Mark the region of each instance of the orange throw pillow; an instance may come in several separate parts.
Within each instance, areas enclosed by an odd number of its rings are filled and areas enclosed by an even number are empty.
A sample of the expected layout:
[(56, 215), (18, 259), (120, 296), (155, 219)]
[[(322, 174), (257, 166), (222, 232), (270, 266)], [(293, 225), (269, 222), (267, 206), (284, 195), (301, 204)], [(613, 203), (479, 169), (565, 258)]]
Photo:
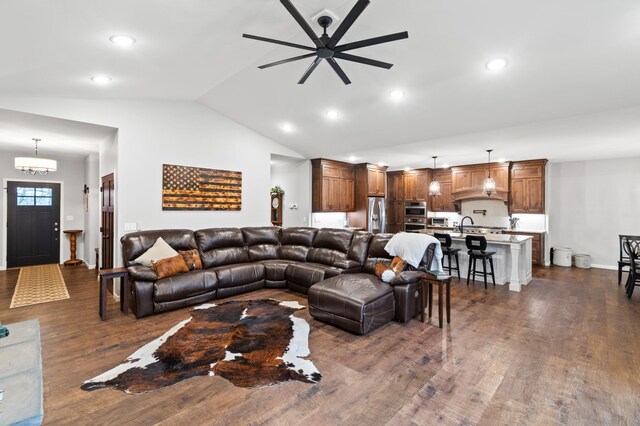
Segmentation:
[(202, 263), (197, 249), (193, 249), (191, 250), (179, 250), (179, 254), (183, 257), (185, 263), (190, 271), (195, 270), (199, 270), (203, 269)]
[(162, 259), (156, 261), (152, 261), (152, 264), (158, 278), (159, 279), (170, 277), (176, 275), (180, 273), (190, 272), (182, 256), (178, 255), (173, 257)]
[(374, 268), (374, 272), (377, 277), (380, 278), (381, 278), (383, 273), (391, 268), (385, 264), (381, 263), (377, 263)]
[(405, 270), (406, 266), (407, 266), (407, 262), (401, 258), (396, 256), (392, 261), (390, 267), (396, 275)]

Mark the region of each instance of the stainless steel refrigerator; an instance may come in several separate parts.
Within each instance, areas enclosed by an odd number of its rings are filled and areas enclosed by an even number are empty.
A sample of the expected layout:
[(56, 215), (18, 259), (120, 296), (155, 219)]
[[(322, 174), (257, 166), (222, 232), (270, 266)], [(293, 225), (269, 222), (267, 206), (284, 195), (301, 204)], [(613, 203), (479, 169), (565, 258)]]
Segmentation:
[(367, 221), (368, 231), (369, 232), (374, 234), (386, 232), (386, 220), (385, 199), (382, 197), (368, 197)]

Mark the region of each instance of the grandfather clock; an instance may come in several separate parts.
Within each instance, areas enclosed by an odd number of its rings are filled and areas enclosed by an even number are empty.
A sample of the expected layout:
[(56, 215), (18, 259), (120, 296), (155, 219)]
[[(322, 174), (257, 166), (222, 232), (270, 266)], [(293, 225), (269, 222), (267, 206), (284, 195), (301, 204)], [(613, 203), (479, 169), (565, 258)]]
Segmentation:
[(282, 220), (282, 193), (277, 195), (271, 195), (271, 222), (273, 226), (282, 226), (283, 221)]

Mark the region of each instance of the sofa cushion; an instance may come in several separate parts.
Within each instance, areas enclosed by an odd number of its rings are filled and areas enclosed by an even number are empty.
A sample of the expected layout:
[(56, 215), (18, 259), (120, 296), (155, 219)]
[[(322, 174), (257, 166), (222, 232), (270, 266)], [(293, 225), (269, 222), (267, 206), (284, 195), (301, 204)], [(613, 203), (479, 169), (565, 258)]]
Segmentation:
[(285, 274), (286, 268), (290, 265), (296, 263), (296, 261), (276, 259), (271, 260), (266, 260), (259, 262), (265, 266), (265, 279), (269, 281), (282, 281), (286, 279)]
[(353, 237), (347, 256), (348, 259), (357, 262), (363, 266), (366, 260), (368, 251), (368, 247), (373, 236), (371, 233), (361, 231), (353, 232)]
[(281, 239), (281, 244), (278, 257), (281, 259), (292, 260), (300, 262), (305, 262), (315, 236), (318, 230), (314, 228), (295, 227), (293, 228), (287, 228), (282, 230)]
[(200, 271), (193, 271), (178, 275), (158, 280), (153, 285), (153, 302), (165, 302), (188, 298), (213, 291), (217, 288), (217, 278), (216, 274), (209, 271), (198, 270)]
[(177, 275), (181, 273), (189, 272), (189, 269), (184, 260), (181, 254), (176, 255), (176, 256), (158, 260), (152, 261), (153, 267), (157, 275), (158, 279), (161, 279)]
[(395, 312), (395, 301), (392, 288), (372, 275), (359, 273), (342, 275), (328, 279), (316, 284), (309, 289), (308, 298), (310, 314), (317, 319), (340, 327), (357, 334), (365, 334), (393, 319)]
[(238, 228), (212, 228), (210, 229), (199, 230), (195, 232), (196, 239), (201, 258), (204, 268), (209, 268), (217, 266), (249, 262), (249, 258), (248, 251), (245, 245), (244, 237), (242, 231)]
[(343, 260), (347, 260), (347, 255), (353, 237), (353, 233), (347, 230), (333, 229), (320, 229), (317, 234), (313, 242), (313, 246), (308, 252), (307, 261), (319, 263), (327, 265), (333, 265), (336, 261)]
[(123, 258), (126, 266), (130, 266), (134, 264), (134, 260), (145, 252), (155, 243), (158, 238), (162, 238), (165, 242), (175, 250), (187, 250), (197, 248), (196, 241), (192, 230), (179, 229), (173, 230), (161, 230), (133, 232), (125, 235), (121, 238)]
[(285, 271), (285, 277), (287, 282), (293, 284), (297, 287), (309, 288), (316, 283), (321, 281), (329, 277), (332, 277), (340, 274), (343, 270), (329, 266), (321, 264), (307, 262), (305, 263), (293, 263), (288, 266)]
[(394, 234), (377, 234), (372, 237), (369, 245), (367, 258), (362, 269), (364, 273), (375, 274), (375, 265), (379, 263), (390, 265), (393, 258), (384, 248), (393, 235)]
[(265, 266), (260, 263), (246, 263), (242, 264), (234, 264), (215, 267), (210, 270), (216, 273), (218, 281), (218, 287), (223, 288), (234, 287), (257, 282), (264, 281), (265, 277)]
[(138, 257), (134, 259), (134, 262), (146, 266), (152, 266), (155, 261), (168, 258), (172, 258), (178, 255), (178, 252), (175, 250), (160, 237), (156, 241), (151, 247)]
[(258, 261), (270, 259), (278, 259), (278, 251), (280, 244), (280, 228), (276, 227), (248, 227), (246, 228), (242, 228), (243, 235), (248, 248), (249, 257), (250, 261)]

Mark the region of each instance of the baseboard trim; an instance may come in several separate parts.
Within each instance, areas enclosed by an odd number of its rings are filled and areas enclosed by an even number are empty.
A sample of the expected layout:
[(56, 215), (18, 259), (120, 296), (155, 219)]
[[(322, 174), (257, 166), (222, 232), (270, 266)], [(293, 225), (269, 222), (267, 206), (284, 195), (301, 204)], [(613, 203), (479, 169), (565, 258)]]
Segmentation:
[(608, 265), (596, 264), (592, 264), (591, 267), (594, 268), (599, 269), (612, 270), (617, 271), (618, 269), (618, 267), (616, 266)]
[(6, 266), (0, 265), (0, 271), (6, 270)]

